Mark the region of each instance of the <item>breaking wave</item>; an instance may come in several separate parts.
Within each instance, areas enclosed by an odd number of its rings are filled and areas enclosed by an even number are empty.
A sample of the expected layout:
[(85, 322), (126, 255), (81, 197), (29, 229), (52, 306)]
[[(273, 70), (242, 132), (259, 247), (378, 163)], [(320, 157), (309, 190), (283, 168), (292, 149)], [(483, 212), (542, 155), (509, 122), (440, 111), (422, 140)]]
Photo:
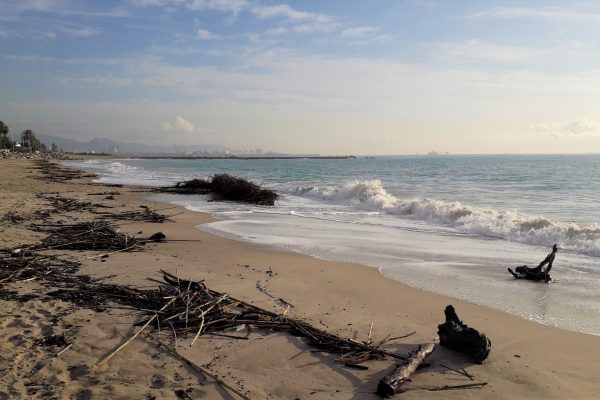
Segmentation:
[(457, 202), (451, 202), (428, 198), (399, 198), (387, 192), (379, 180), (355, 181), (340, 187), (326, 186), (295, 187), (291, 192), (295, 195), (333, 202), (339, 202), (383, 211), (390, 214), (452, 226), (459, 231), (476, 235), (494, 237), (522, 243), (547, 246), (557, 242), (560, 247), (590, 255), (600, 257), (600, 226), (580, 226), (574, 223), (556, 221), (540, 216), (532, 216), (513, 211), (503, 211), (474, 207)]
[(111, 172), (117, 174), (129, 174), (133, 173), (138, 170), (138, 168), (118, 162), (111, 162), (106, 169)]

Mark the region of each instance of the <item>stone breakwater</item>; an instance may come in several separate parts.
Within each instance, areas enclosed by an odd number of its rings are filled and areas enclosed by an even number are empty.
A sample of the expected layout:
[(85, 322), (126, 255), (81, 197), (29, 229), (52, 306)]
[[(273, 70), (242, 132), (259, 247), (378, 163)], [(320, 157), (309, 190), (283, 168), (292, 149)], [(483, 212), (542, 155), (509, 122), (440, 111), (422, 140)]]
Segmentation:
[(58, 152), (16, 152), (5, 149), (0, 150), (0, 160), (3, 159), (48, 159), (67, 160), (71, 159), (67, 154)]

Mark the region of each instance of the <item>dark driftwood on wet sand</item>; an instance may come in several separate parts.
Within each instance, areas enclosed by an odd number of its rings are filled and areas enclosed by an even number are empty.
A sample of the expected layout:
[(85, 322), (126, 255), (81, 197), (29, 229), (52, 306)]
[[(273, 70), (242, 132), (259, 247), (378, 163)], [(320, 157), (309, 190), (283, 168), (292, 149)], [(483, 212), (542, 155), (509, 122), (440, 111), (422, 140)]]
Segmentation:
[(453, 305), (448, 305), (445, 310), (446, 321), (438, 326), (438, 333), (440, 340), (440, 344), (445, 347), (462, 352), (472, 358), (475, 363), (482, 363), (488, 356), (491, 349), (491, 342), (485, 334), (479, 332), (473, 328), (469, 327), (460, 320), (455, 311)]
[(538, 271), (533, 268), (529, 268), (525, 265), (516, 267), (514, 272), (511, 268), (508, 268), (508, 271), (512, 274), (514, 278), (519, 279), (523, 279), (535, 281), (537, 282), (542, 281), (548, 283), (552, 278), (546, 272), (542, 271)]
[(418, 350), (410, 356), (410, 358), (406, 363), (400, 364), (397, 367), (391, 374), (381, 379), (379, 382), (377, 390), (377, 394), (385, 398), (393, 396), (395, 394), (400, 392), (402, 386), (418, 368), (427, 356), (435, 349), (435, 343), (429, 343), (418, 347)]
[(200, 179), (194, 179), (187, 181), (179, 182), (174, 186), (158, 189), (162, 192), (184, 194), (212, 194), (218, 199), (245, 202), (260, 205), (272, 206), (279, 197), (274, 191), (262, 188), (258, 185), (245, 179), (236, 177), (226, 174), (218, 174), (213, 176), (211, 181)]

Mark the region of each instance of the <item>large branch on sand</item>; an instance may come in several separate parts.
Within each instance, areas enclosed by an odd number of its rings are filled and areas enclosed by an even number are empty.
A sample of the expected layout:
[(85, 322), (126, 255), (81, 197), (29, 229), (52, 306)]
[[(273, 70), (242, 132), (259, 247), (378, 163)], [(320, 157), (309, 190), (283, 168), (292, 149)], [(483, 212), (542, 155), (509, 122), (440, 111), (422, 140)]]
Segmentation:
[(419, 366), (429, 354), (434, 351), (435, 346), (434, 342), (429, 344), (421, 345), (417, 350), (410, 358), (407, 363), (399, 364), (395, 370), (389, 375), (381, 379), (378, 385), (377, 394), (385, 398), (391, 397), (395, 394), (400, 392), (402, 386), (418, 368)]

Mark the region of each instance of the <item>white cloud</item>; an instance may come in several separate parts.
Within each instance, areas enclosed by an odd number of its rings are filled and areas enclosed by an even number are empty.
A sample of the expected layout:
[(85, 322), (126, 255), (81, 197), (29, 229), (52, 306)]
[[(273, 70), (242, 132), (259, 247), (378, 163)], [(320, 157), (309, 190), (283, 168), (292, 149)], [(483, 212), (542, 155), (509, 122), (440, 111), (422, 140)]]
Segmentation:
[(9, 60), (21, 62), (37, 63), (38, 62), (53, 62), (57, 61), (55, 58), (51, 57), (44, 57), (32, 55), (21, 55), (9, 54), (4, 56), (4, 58)]
[(121, 77), (132, 79), (135, 86), (170, 88), (194, 99), (206, 101), (227, 101), (251, 103), (252, 93), (259, 95), (264, 104), (271, 97), (273, 106), (297, 106), (301, 103), (311, 108), (316, 105), (343, 104), (350, 106), (361, 104), (396, 104), (408, 101), (415, 96), (436, 98), (459, 97), (469, 101), (484, 99), (492, 105), (506, 100), (510, 104), (520, 104), (527, 100), (540, 106), (540, 102), (569, 103), (576, 97), (581, 102), (594, 103), (600, 93), (600, 70), (583, 73), (547, 74), (522, 71), (490, 71), (472, 67), (452, 68), (442, 64), (410, 64), (378, 59), (310, 57), (283, 51), (275, 52), (255, 52), (237, 55), (238, 65), (231, 68), (221, 68), (214, 66), (176, 66), (154, 59), (140, 58), (124, 65), (127, 69)]
[(275, 27), (277, 28), (272, 28), (267, 30), (266, 33), (270, 35), (279, 35), (286, 34), (290, 32), (288, 28), (284, 27)]
[(74, 2), (69, 0), (0, 0), (1, 11), (9, 15), (31, 12), (47, 13), (56, 14), (64, 16), (82, 16), (98, 18), (119, 18), (128, 17), (129, 15), (124, 7), (118, 7), (111, 10), (102, 12), (77, 9), (74, 8)]
[(531, 128), (538, 133), (547, 134), (559, 137), (576, 137), (578, 138), (596, 136), (600, 136), (600, 123), (591, 120), (581, 119), (567, 122), (548, 124), (530, 124)]
[(55, 0), (20, 0), (17, 7), (19, 11), (47, 11), (57, 7), (59, 3)]
[(165, 122), (163, 125), (163, 129), (166, 131), (180, 131), (188, 133), (192, 133), (196, 130), (195, 125), (191, 122), (185, 119), (179, 115), (177, 115), (173, 123), (169, 122)]
[(525, 7), (498, 7), (469, 15), (468, 18), (473, 19), (493, 18), (500, 19), (530, 18), (545, 19), (560, 21), (570, 20), (573, 21), (585, 21), (596, 22), (600, 21), (600, 14), (591, 12), (587, 12), (573, 11), (568, 9), (553, 7), (527, 8)]
[(237, 14), (241, 12), (249, 3), (245, 0), (194, 0), (188, 5), (189, 9), (202, 11), (206, 10), (210, 10), (226, 12), (231, 12)]
[(90, 28), (72, 29), (68, 28), (64, 28), (63, 30), (66, 34), (70, 36), (83, 38), (88, 37), (94, 36), (100, 33), (100, 32), (94, 29)]
[(279, 5), (263, 6), (256, 6), (252, 8), (252, 13), (261, 18), (266, 19), (270, 18), (281, 17), (291, 21), (306, 21), (308, 20), (323, 23), (329, 23), (333, 22), (333, 18), (327, 15), (303, 11), (299, 11), (286, 4), (277, 4)]
[(197, 32), (197, 37), (203, 40), (215, 40), (220, 39), (223, 37), (222, 36), (215, 34), (214, 34), (209, 31), (205, 29), (198, 29)]
[(435, 7), (439, 6), (437, 1), (429, 0), (404, 0), (405, 2), (415, 6), (422, 7)]
[(185, 0), (130, 0), (130, 2), (134, 5), (141, 7), (158, 7), (176, 5), (184, 3)]
[(314, 23), (306, 24), (302, 24), (294, 26), (291, 29), (292, 32), (299, 33), (324, 32), (332, 32), (337, 28), (337, 24), (329, 23), (322, 23), (316, 22)]
[(457, 43), (443, 43), (438, 45), (436, 49), (442, 56), (459, 59), (463, 59), (501, 63), (529, 63), (539, 61), (542, 51), (524, 47), (501, 45), (488, 43), (478, 40), (472, 40), (467, 42)]
[(43, 39), (55, 39), (57, 38), (57, 34), (53, 32), (45, 32), (36, 36), (36, 38)]
[(58, 78), (57, 81), (63, 85), (69, 87), (79, 87), (100, 86), (104, 86), (108, 85), (122, 87), (131, 86), (134, 82), (129, 78), (118, 77), (112, 76), (83, 76), (85, 77), (68, 78)]
[(248, 9), (253, 14), (260, 19), (265, 19), (282, 18), (284, 23), (293, 24), (295, 26), (287, 27), (278, 27), (267, 30), (267, 34), (274, 35), (279, 35), (293, 32), (294, 33), (331, 32), (335, 31), (340, 25), (335, 18), (328, 15), (297, 10), (286, 4), (277, 4), (275, 5), (255, 5)]
[(0, 31), (0, 38), (8, 38), (10, 36), (7, 32), (3, 31)]
[(367, 26), (361, 26), (359, 27), (355, 27), (349, 28), (342, 30), (341, 35), (342, 37), (353, 38), (361, 38), (366, 36), (370, 36), (379, 32), (379, 28)]

